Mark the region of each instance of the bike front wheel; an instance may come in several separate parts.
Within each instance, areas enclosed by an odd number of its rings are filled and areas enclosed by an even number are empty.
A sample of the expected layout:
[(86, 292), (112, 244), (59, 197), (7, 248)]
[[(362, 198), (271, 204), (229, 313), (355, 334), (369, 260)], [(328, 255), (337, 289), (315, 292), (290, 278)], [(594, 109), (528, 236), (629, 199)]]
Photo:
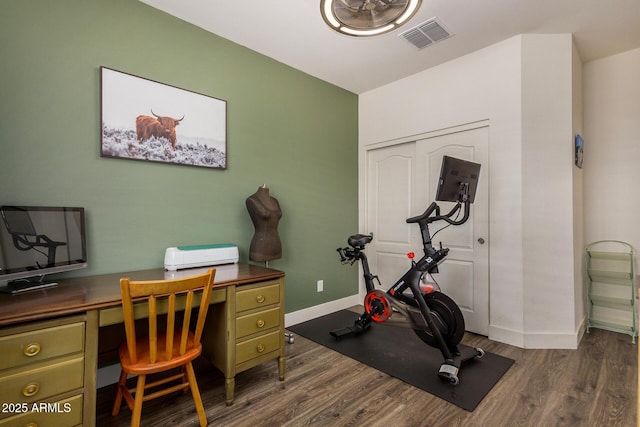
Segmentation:
[[(423, 294), (423, 297), (433, 317), (434, 324), (438, 327), (439, 331), (450, 350), (454, 350), (464, 336), (465, 328), (464, 318), (460, 309), (456, 303), (448, 296), (440, 292), (432, 292), (428, 294)], [(414, 330), (417, 336), (427, 344), (435, 348), (439, 348), (439, 344), (430, 330)]]

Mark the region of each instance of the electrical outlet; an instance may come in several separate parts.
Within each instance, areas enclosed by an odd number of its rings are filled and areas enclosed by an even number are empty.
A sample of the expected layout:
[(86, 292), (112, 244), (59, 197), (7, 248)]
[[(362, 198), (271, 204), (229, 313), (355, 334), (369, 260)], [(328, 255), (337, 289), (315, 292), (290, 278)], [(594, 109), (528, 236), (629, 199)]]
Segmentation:
[(317, 283), (317, 292), (323, 292), (323, 280), (318, 280)]

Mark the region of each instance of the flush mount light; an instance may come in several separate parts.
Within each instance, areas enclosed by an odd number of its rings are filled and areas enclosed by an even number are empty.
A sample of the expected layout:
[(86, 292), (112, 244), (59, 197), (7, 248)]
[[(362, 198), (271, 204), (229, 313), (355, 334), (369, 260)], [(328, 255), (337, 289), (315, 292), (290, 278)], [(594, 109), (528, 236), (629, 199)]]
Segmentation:
[(417, 12), (422, 0), (321, 0), (321, 13), (326, 23), (334, 30), (350, 36), (369, 36), (381, 34), (394, 30), (407, 21)]

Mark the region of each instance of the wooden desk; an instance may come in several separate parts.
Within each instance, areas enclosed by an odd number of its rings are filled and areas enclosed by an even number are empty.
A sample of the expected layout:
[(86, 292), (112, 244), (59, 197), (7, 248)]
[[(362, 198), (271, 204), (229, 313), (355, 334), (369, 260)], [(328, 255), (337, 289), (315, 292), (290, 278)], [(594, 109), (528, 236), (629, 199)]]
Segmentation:
[[(0, 426), (23, 425), (32, 422), (55, 419), (55, 425), (95, 425), (96, 383), (99, 327), (122, 323), (119, 279), (126, 276), (134, 280), (151, 280), (195, 274), (202, 270), (187, 270), (176, 272), (166, 272), (162, 269), (155, 269), (60, 280), (58, 286), (16, 295), (0, 294), (0, 404), (4, 405), (0, 414)], [(284, 380), (285, 369), (284, 328), (284, 272), (248, 264), (215, 266), (217, 270), (211, 304), (203, 339), (203, 353), (225, 375), (227, 405), (234, 401), (235, 374), (272, 359), (278, 359), (280, 380)], [(50, 403), (42, 412), (34, 412), (34, 404), (39, 405)], [(140, 318), (147, 312), (140, 306)]]

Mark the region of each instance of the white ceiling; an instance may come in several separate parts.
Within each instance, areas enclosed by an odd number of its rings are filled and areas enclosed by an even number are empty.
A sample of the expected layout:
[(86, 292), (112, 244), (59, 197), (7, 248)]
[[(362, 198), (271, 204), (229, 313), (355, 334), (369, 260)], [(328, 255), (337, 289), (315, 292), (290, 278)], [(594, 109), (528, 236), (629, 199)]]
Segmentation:
[[(322, 19), (318, 0), (142, 0), (142, 2), (290, 66), (355, 93), (362, 93), (522, 33), (539, 34), (572, 33), (581, 58), (585, 62), (640, 47), (640, 0), (424, 0), (416, 16), (401, 28), (385, 35), (362, 38), (355, 38), (339, 34), (328, 28)], [(407, 42), (399, 34), (435, 16), (454, 36), (420, 50)]]

